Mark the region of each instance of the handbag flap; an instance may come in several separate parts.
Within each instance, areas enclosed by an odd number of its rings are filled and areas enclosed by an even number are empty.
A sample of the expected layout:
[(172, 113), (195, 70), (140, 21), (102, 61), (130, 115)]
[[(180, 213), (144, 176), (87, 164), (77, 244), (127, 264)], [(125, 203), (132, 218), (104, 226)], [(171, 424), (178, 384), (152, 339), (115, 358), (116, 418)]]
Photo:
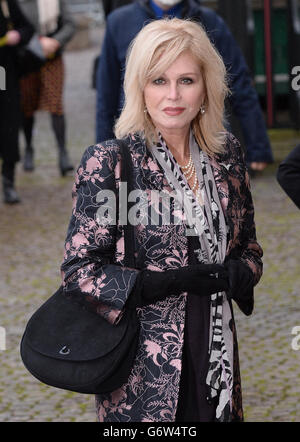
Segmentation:
[(26, 338), (26, 343), (33, 349), (39, 353), (53, 358), (74, 361), (84, 361), (95, 359), (105, 355), (112, 351), (120, 342), (123, 339), (128, 326), (130, 318), (126, 314), (117, 325), (110, 324), (107, 320), (100, 316), (83, 308), (83, 306), (70, 300), (64, 294), (61, 286), (60, 289), (45, 302), (33, 315), (28, 322), (24, 335)]

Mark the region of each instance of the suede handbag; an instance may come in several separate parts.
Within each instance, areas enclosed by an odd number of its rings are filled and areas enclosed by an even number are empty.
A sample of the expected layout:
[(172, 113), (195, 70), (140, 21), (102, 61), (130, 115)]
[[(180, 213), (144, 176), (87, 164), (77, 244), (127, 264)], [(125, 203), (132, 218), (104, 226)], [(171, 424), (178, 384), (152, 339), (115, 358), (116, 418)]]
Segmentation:
[[(127, 381), (131, 370), (137, 349), (140, 325), (135, 308), (126, 310), (117, 325), (110, 324), (106, 319), (89, 310), (83, 294), (74, 292), (66, 296), (61, 286), (33, 315), (29, 320), (22, 338), (20, 348), (21, 357), (25, 366), (31, 374), (43, 383), (59, 388), (86, 394), (99, 394), (114, 391)], [(131, 189), (131, 174), (132, 162), (128, 147), (123, 140), (117, 140), (119, 145), (122, 158), (122, 165), (121, 180), (128, 183), (127, 192)], [(128, 223), (124, 226), (125, 244), (125, 265), (134, 269), (134, 238), (133, 227)]]

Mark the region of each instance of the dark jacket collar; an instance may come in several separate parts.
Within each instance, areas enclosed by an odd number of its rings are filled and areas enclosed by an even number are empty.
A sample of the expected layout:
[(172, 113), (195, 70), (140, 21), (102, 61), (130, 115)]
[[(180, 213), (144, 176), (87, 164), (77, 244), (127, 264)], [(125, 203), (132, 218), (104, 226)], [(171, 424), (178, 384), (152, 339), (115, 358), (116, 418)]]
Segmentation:
[[(183, 0), (183, 8), (182, 12), (183, 18), (186, 18), (195, 16), (199, 15), (199, 10), (200, 12), (201, 8), (198, 3), (194, 0)], [(149, 0), (136, 0), (136, 1), (143, 9), (147, 11), (147, 13), (152, 17), (150, 18), (155, 18), (155, 15), (152, 9), (149, 4)]]

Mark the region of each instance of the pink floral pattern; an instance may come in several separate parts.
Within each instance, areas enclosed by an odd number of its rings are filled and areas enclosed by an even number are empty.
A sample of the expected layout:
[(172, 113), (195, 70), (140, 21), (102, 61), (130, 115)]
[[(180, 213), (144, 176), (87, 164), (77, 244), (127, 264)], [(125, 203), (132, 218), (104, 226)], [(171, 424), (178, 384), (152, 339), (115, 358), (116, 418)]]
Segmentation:
[[(66, 240), (64, 260), (61, 269), (65, 291), (80, 290), (98, 314), (102, 315), (112, 323), (118, 321), (133, 287), (139, 270), (143, 268), (159, 271), (188, 265), (187, 241), (184, 225), (151, 225), (150, 221), (135, 227), (136, 269), (123, 267), (124, 251), (123, 227), (119, 225), (100, 226), (97, 220), (97, 195), (100, 190), (112, 190), (117, 196), (120, 182), (120, 160), (119, 147), (113, 139), (100, 145), (90, 146), (84, 154), (78, 170), (73, 189), (73, 209)], [(116, 391), (96, 397), (98, 421), (113, 422), (141, 421), (146, 422), (170, 422), (175, 420), (179, 390), (185, 317), (186, 292), (177, 297), (171, 297), (138, 310), (141, 326), (138, 350), (128, 382)], [(253, 208), (248, 177), (238, 142), (229, 134), (224, 154), (211, 161), (218, 190), (229, 229), (229, 241), (227, 254), (233, 257), (241, 257), (251, 268), (258, 283), (262, 272), (262, 251), (256, 239)], [(148, 207), (152, 204), (150, 200), (151, 190), (169, 190), (164, 174), (147, 149), (143, 139), (136, 135), (130, 135), (128, 142), (134, 165), (133, 178), (134, 188), (142, 190), (149, 196)], [(234, 407), (233, 412), (235, 420), (243, 420), (237, 344), (235, 334)]]

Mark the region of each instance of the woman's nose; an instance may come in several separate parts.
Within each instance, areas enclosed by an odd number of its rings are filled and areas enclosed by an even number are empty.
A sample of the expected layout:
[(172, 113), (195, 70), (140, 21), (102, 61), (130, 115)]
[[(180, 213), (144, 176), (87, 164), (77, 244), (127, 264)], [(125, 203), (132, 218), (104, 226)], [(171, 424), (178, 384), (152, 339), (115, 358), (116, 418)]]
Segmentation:
[(178, 99), (180, 95), (178, 85), (177, 83), (171, 83), (169, 84), (168, 95), (168, 99), (172, 100), (176, 100)]

